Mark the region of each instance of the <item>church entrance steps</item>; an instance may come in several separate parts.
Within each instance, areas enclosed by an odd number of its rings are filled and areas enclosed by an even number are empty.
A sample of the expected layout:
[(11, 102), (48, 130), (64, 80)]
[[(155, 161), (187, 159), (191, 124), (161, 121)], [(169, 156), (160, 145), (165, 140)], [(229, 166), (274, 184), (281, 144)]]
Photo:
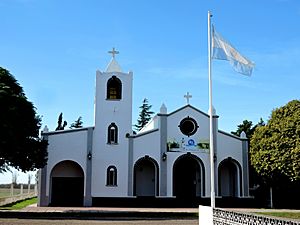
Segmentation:
[[(198, 197), (190, 198), (184, 196), (176, 198), (177, 197), (158, 197), (143, 196), (139, 197), (124, 198), (120, 198), (112, 197), (114, 198), (103, 197), (93, 198), (92, 206), (99, 207), (125, 207), (132, 208), (137, 207), (142, 208), (140, 207), (151, 208), (196, 208), (200, 205), (206, 205), (206, 206), (210, 205), (210, 198), (202, 198)], [(244, 198), (228, 197), (223, 198), (216, 198), (216, 207), (231, 207), (242, 208), (240, 207), (255, 208), (256, 203), (253, 198)]]

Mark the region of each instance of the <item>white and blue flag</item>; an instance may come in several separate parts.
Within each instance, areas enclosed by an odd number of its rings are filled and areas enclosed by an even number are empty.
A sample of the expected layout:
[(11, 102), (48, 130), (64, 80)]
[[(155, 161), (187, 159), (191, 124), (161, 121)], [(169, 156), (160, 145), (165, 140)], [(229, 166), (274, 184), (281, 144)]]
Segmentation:
[(251, 76), (253, 68), (254, 68), (255, 64), (245, 57), (243, 56), (229, 43), (218, 34), (213, 27), (212, 32), (212, 58), (216, 59), (227, 60), (228, 60), (233, 67), (236, 72), (246, 75)]

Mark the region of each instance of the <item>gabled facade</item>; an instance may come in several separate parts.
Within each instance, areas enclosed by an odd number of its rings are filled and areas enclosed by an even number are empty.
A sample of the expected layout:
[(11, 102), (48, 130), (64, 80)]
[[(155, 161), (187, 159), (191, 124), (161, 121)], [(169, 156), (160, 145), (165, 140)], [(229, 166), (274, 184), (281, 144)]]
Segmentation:
[[(123, 73), (113, 55), (112, 59), (105, 72), (96, 71), (95, 118), (95, 126), (77, 129), (51, 132), (45, 129), (42, 134), (44, 138), (48, 140), (48, 164), (40, 172), (39, 206), (53, 205), (88, 206), (95, 205), (98, 200), (110, 198), (134, 199), (140, 197), (181, 199), (210, 198), (209, 131), (209, 115), (188, 104), (174, 112), (168, 113), (166, 108), (163, 104), (159, 113), (138, 133), (134, 135), (132, 131), (132, 96), (133, 72)], [(215, 138), (215, 188), (217, 197), (233, 197), (240, 198), (249, 197), (248, 176), (248, 141), (246, 137), (237, 137), (217, 129), (219, 116), (215, 115), (213, 119), (213, 131)]]

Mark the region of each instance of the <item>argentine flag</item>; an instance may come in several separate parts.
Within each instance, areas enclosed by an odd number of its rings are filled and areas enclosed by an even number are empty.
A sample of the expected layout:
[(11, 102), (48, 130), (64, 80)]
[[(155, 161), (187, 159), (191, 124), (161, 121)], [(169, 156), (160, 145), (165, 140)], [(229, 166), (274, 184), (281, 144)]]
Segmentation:
[(240, 54), (235, 48), (224, 39), (215, 31), (214, 27), (212, 27), (212, 50), (213, 50), (212, 54), (212, 58), (217, 59), (224, 60), (228, 60), (233, 67), (236, 72), (249, 76), (251, 76), (253, 68), (254, 68), (255, 64), (245, 57)]

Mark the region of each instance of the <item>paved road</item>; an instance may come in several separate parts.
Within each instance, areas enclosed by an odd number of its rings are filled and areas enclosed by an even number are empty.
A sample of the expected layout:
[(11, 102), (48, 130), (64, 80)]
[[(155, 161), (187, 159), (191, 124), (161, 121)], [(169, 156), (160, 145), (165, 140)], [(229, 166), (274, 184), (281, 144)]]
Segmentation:
[(3, 225), (78, 225), (82, 224), (87, 225), (198, 225), (198, 220), (154, 220), (150, 221), (142, 220), (133, 220), (117, 221), (119, 220), (114, 221), (84, 220), (54, 220), (26, 219), (4, 219), (0, 218), (0, 224)]

